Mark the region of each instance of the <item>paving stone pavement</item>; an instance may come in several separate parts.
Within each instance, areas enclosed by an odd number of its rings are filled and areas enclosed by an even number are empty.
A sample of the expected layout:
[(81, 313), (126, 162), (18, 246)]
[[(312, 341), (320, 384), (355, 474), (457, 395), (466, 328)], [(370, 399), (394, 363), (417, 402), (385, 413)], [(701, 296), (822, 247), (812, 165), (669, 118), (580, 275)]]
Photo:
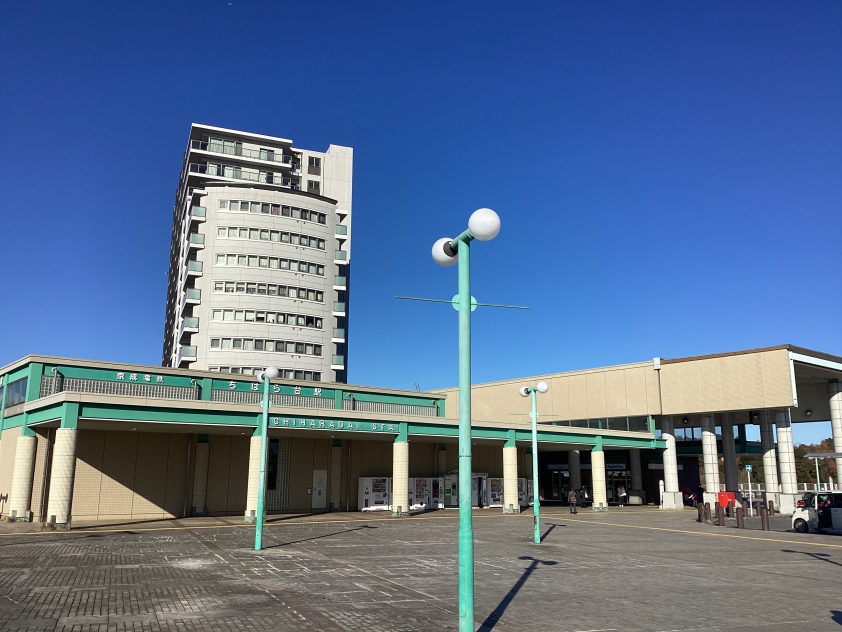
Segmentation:
[[(232, 518), (150, 522), (121, 525), (84, 525), (65, 533), (37, 533), (32, 525), (2, 525), (0, 532), (0, 631), (149, 631), (250, 630), (386, 632), (457, 630), (458, 626), (457, 513), (448, 510), (400, 520), (369, 514), (333, 514), (318, 516), (273, 516), (264, 533), (264, 551), (253, 551), (253, 530)], [(477, 629), (484, 631), (706, 630), (768, 632), (842, 630), (842, 537), (787, 532), (788, 518), (774, 518), (772, 532), (697, 524), (694, 511), (666, 512), (643, 508), (612, 509), (609, 513), (583, 512), (574, 516), (549, 507), (543, 513), (544, 543), (532, 544), (532, 515), (504, 516), (492, 510), (475, 510)]]

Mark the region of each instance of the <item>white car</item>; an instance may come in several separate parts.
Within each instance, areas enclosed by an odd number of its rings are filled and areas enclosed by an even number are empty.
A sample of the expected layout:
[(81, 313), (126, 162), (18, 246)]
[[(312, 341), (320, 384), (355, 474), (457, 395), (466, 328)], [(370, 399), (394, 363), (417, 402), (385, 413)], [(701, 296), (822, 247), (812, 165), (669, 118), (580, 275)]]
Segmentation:
[(826, 491), (824, 492), (811, 492), (805, 495), (803, 501), (800, 501), (792, 516), (792, 528), (799, 533), (807, 533), (811, 531), (837, 533), (842, 533), (842, 491)]

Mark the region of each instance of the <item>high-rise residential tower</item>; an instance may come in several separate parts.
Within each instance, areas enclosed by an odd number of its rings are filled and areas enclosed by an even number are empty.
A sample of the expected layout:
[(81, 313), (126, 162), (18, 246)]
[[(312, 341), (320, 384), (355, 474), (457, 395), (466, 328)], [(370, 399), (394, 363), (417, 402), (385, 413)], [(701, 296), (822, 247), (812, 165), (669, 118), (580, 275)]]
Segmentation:
[(284, 377), (303, 380), (347, 382), (347, 357), (353, 148), (330, 145), (325, 153), (294, 148), (291, 140), (193, 123), (184, 157), (173, 217), (162, 366), (187, 367), (229, 373), (252, 374), (270, 364), (280, 368)]

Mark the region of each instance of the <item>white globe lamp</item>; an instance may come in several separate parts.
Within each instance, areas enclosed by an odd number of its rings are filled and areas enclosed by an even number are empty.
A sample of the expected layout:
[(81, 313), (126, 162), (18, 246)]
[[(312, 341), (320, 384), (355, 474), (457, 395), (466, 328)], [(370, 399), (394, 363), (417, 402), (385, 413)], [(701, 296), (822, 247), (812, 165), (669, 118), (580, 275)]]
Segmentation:
[(501, 221), (497, 213), (491, 209), (487, 208), (482, 208), (475, 211), (471, 216), (468, 223), (468, 227), (472, 235), (477, 239), (481, 241), (488, 241), (496, 237), (500, 230), (501, 226)]

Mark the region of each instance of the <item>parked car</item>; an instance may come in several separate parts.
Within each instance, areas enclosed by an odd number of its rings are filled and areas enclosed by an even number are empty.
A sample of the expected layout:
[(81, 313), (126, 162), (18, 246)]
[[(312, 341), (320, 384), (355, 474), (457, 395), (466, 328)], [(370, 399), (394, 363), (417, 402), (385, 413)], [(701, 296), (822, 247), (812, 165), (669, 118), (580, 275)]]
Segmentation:
[(842, 490), (838, 491), (814, 492), (806, 494), (802, 500), (797, 502), (797, 506), (792, 516), (792, 528), (799, 533), (806, 533), (810, 531), (825, 532), (837, 532), (842, 533)]

